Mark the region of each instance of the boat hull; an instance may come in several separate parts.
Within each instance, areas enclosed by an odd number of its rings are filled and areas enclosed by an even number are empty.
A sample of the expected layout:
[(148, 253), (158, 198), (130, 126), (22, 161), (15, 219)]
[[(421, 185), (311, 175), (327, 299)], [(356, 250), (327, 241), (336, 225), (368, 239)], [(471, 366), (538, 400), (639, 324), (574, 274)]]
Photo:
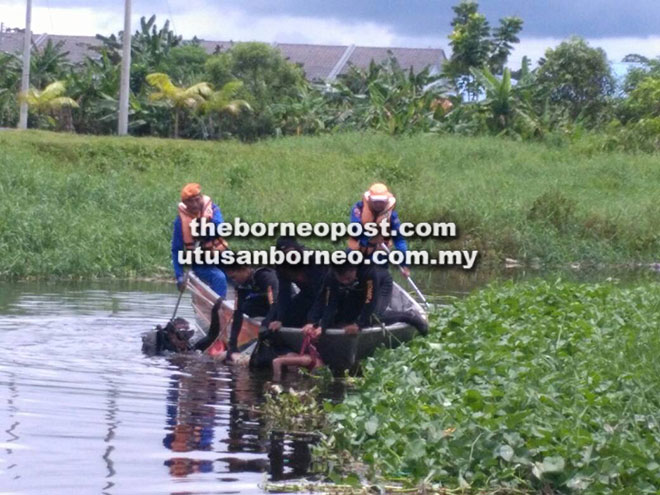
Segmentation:
[[(411, 340), (415, 335), (417, 329), (404, 323), (397, 323), (388, 326), (364, 328), (357, 335), (348, 335), (341, 329), (329, 329), (320, 337), (317, 347), (325, 364), (336, 374), (352, 369), (363, 359), (372, 355), (378, 347), (394, 348), (403, 343)], [(192, 303), (197, 324), (204, 332), (208, 332), (212, 307), (218, 296), (192, 273), (187, 284), (192, 296)], [(217, 340), (206, 352), (211, 355), (216, 355), (225, 350), (229, 338), (230, 328), (234, 310), (234, 300), (228, 299), (223, 301), (219, 311), (221, 330)], [(426, 314), (419, 304), (395, 282), (390, 308), (399, 311), (414, 311), (426, 320)], [(245, 348), (257, 340), (261, 319), (244, 316), (238, 343), (239, 348)], [(302, 329), (285, 327), (279, 331), (282, 343), (296, 353), (300, 350), (303, 340)]]

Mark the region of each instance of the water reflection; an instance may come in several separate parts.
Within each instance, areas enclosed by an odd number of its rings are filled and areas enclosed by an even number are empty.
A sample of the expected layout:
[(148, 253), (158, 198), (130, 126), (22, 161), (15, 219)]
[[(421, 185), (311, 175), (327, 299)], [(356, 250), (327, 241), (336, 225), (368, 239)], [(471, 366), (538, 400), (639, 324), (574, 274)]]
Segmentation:
[[(298, 436), (293, 439), (282, 433), (267, 432), (259, 410), (267, 375), (255, 373), (240, 367), (218, 367), (217, 363), (206, 358), (177, 357), (168, 359), (176, 371), (171, 375), (167, 397), (167, 426), (163, 444), (173, 455), (163, 462), (172, 478), (185, 478), (196, 473), (215, 473), (222, 476), (216, 479), (225, 482), (237, 482), (239, 478), (228, 475), (244, 473), (268, 473), (271, 480), (289, 479), (306, 475), (311, 462), (310, 445), (315, 439), (308, 436)], [(234, 455), (210, 458), (203, 454), (221, 451)], [(225, 444), (220, 449), (217, 444)]]
[(220, 384), (214, 362), (201, 359), (186, 359), (181, 357), (169, 359), (172, 365), (180, 370), (171, 376), (167, 394), (167, 432), (162, 444), (176, 455), (164, 462), (173, 477), (183, 477), (196, 472), (206, 473), (211, 472), (213, 467), (212, 460), (189, 457), (182, 454), (199, 451), (211, 451), (213, 442), (216, 410), (213, 406), (217, 401)]
[[(271, 459), (289, 455), (289, 449), (269, 457), (271, 441), (258, 411), (266, 376), (254, 375), (243, 369), (232, 369), (201, 356), (182, 358), (146, 358), (140, 353), (141, 333), (168, 318), (177, 298), (170, 286), (139, 285), (19, 284), (10, 286), (0, 284), (0, 433), (0, 492), (64, 494), (77, 493), (131, 494), (154, 493), (261, 493), (259, 485), (271, 470)], [(274, 462), (282, 477), (292, 471), (287, 459)], [(189, 300), (182, 305), (181, 315), (192, 320)]]
[[(17, 434), (20, 423), (16, 418), (18, 410), (15, 404), (18, 397), (18, 390), (15, 379), (15, 374), (10, 372), (8, 375), (8, 381), (7, 385), (9, 392), (7, 399), (7, 408), (9, 423), (9, 427), (4, 431), (7, 435), (5, 442), (5, 449), (8, 456), (13, 453), (12, 445), (16, 444), (20, 439), (19, 435)], [(6, 470), (9, 471), (15, 467), (15, 464), (11, 464), (6, 467)]]
[(111, 456), (112, 453), (115, 448), (112, 442), (115, 436), (115, 431), (118, 427), (117, 415), (118, 411), (118, 405), (117, 400), (119, 396), (119, 392), (117, 384), (112, 378), (106, 378), (107, 384), (107, 401), (106, 399), (107, 412), (105, 416), (107, 427), (107, 431), (103, 441), (108, 444), (102, 457), (106, 464), (107, 470), (106, 478), (108, 479), (106, 484), (103, 488), (104, 495), (109, 493), (114, 484), (111, 479), (116, 473)]

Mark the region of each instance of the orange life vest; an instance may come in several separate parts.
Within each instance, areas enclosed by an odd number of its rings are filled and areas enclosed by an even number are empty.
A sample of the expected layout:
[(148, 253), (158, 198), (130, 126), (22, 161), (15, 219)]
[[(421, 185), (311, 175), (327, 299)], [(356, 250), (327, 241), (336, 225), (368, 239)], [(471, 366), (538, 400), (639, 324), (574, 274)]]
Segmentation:
[[(195, 245), (195, 239), (192, 235), (190, 223), (194, 219), (199, 219), (204, 218), (208, 222), (212, 222), (213, 214), (213, 205), (210, 197), (203, 195), (204, 205), (201, 212), (197, 215), (191, 215), (183, 202), (179, 203), (178, 207), (179, 215), (181, 220), (182, 232), (184, 243), (184, 248), (188, 250), (194, 249)], [(228, 246), (225, 240), (219, 237), (205, 241), (201, 245), (202, 249), (224, 251)]]
[[(368, 223), (375, 223), (381, 225), (385, 224), (388, 231), (390, 230), (390, 220), (396, 204), (396, 198), (390, 194), (386, 208), (376, 215), (369, 206), (367, 194), (365, 193), (362, 200), (363, 206), (360, 212), (360, 221), (363, 226)], [(369, 239), (367, 247), (359, 245), (359, 238), (351, 237), (348, 242), (348, 245), (351, 250), (360, 250), (366, 255), (372, 254), (375, 250), (380, 249), (380, 245), (384, 243), (389, 247), (392, 242), (389, 236), (383, 237), (380, 233)]]

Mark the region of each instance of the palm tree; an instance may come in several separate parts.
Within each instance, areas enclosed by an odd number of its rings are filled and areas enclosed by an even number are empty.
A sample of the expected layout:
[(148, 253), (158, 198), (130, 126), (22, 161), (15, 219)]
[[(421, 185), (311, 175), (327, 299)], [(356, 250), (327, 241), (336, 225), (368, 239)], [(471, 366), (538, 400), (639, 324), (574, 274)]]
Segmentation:
[(207, 111), (223, 113), (229, 113), (236, 116), (242, 109), (251, 110), (251, 107), (247, 101), (234, 98), (243, 86), (243, 81), (236, 80), (228, 82), (220, 89), (213, 92), (202, 106), (202, 111)]
[(71, 98), (63, 95), (66, 91), (66, 87), (64, 81), (56, 81), (51, 83), (42, 90), (31, 88), (25, 93), (19, 94), (19, 99), (26, 102), (30, 110), (40, 115), (44, 115), (49, 119), (49, 123), (54, 124), (56, 122), (52, 115), (56, 112), (60, 112), (66, 108), (78, 108), (77, 102)]
[(174, 137), (178, 139), (179, 133), (179, 122), (181, 110), (195, 110), (205, 103), (213, 93), (211, 86), (206, 82), (201, 82), (186, 88), (179, 87), (173, 84), (169, 76), (163, 73), (153, 73), (146, 76), (148, 83), (159, 91), (150, 94), (150, 100), (155, 102), (160, 101), (174, 109)]
[(239, 80), (228, 82), (218, 90), (211, 93), (207, 100), (203, 102), (200, 108), (201, 112), (209, 115), (209, 126), (213, 130), (212, 119), (212, 114), (228, 114), (236, 116), (243, 110), (251, 111), (252, 109), (248, 102), (242, 99), (236, 99), (235, 96), (243, 88), (243, 82)]

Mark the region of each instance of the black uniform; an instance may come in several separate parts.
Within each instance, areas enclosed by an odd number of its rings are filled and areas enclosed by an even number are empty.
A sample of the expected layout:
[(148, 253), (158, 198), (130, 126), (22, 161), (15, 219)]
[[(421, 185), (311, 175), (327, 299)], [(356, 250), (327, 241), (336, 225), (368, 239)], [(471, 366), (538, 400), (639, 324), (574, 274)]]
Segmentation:
[[(304, 267), (305, 281), (299, 283), (287, 278), (282, 272), (278, 272), (279, 290), (277, 300), (276, 320), (281, 321), (283, 326), (290, 327), (301, 327), (308, 323), (314, 323), (319, 311), (318, 306), (321, 294), (328, 271), (327, 266), (312, 265)], [(293, 288), (294, 282), (300, 291), (295, 295)]]
[(391, 300), (393, 288), (393, 280), (387, 268), (370, 265), (361, 265), (358, 269), (357, 278), (351, 286), (341, 285), (333, 275), (328, 276), (322, 291), (320, 311), (317, 315), (317, 322), (325, 332), (328, 328), (337, 328), (356, 323), (360, 328), (404, 322), (414, 326), (424, 335), (427, 331), (427, 324), (420, 316), (408, 312), (388, 310), (388, 306)]
[(277, 275), (274, 269), (270, 268), (259, 268), (253, 272), (252, 276), (247, 283), (237, 287), (237, 301), (233, 318), (229, 343), (229, 351), (234, 353), (237, 349), (237, 341), (243, 321), (243, 315), (246, 314), (251, 317), (260, 316), (265, 317), (262, 326), (271, 321), (277, 307), (276, 300), (279, 284)]
[[(239, 334), (242, 326), (244, 313), (251, 317), (263, 316), (267, 321), (275, 312), (275, 298), (278, 291), (278, 281), (275, 271), (271, 268), (260, 268), (255, 270), (248, 281), (244, 284), (236, 287), (237, 295), (230, 334), (228, 352), (238, 352), (237, 343)], [(195, 345), (197, 349), (204, 350), (214, 342), (220, 331), (219, 319), (217, 317), (217, 302), (213, 310), (211, 324), (208, 334)]]

